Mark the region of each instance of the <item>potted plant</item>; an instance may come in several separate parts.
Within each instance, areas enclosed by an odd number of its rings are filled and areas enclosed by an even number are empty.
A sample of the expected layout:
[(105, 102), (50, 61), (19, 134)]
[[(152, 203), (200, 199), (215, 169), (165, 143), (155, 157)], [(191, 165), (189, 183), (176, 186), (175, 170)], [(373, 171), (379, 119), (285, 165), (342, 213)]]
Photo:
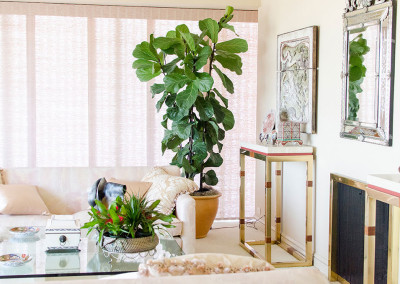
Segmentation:
[[(139, 80), (145, 82), (162, 75), (164, 83), (156, 83), (151, 86), (152, 97), (159, 96), (156, 106), (158, 112), (164, 106), (165, 112), (161, 125), (165, 128), (164, 137), (161, 143), (163, 153), (168, 149), (176, 153), (172, 160), (171, 164), (180, 167), (187, 178), (193, 179), (199, 174), (199, 194), (204, 194), (208, 197), (196, 198), (196, 229), (198, 238), (206, 236), (216, 215), (217, 208), (212, 209), (208, 204), (202, 209), (198, 199), (210, 201), (218, 206), (219, 192), (211, 199), (209, 186), (214, 186), (219, 182), (214, 170), (209, 168), (222, 166), (223, 160), (220, 153), (223, 147), (222, 142), (225, 136), (225, 132), (233, 128), (235, 122), (233, 114), (228, 108), (228, 99), (214, 85), (214, 79), (219, 78), (227, 92), (234, 94), (234, 87), (232, 82), (224, 72), (228, 70), (234, 72), (238, 75), (242, 74), (242, 61), (238, 53), (246, 52), (248, 48), (246, 40), (237, 38), (219, 43), (220, 32), (225, 29), (231, 31), (236, 34), (233, 26), (228, 23), (233, 17), (233, 8), (228, 6), (224, 15), (218, 22), (210, 18), (199, 21), (200, 35), (191, 33), (186, 25), (182, 24), (170, 31), (163, 37), (154, 38), (152, 34), (149, 41), (144, 41), (136, 46), (132, 54), (136, 59), (133, 63), (133, 67)], [(199, 228), (199, 223), (205, 220), (199, 213), (203, 213), (213, 218), (204, 225), (206, 232)]]
[[(119, 195), (107, 210), (105, 206), (101, 201), (95, 200), (98, 210), (92, 207), (89, 213), (91, 220), (83, 225), (82, 229), (87, 228), (89, 233), (95, 229), (98, 233), (98, 242), (103, 249), (112, 252), (122, 252), (131, 253), (145, 251), (153, 249), (158, 245), (158, 238), (155, 232), (155, 228), (160, 227), (172, 227), (171, 223), (174, 216), (172, 214), (166, 215), (158, 212), (156, 208), (160, 201), (158, 200), (149, 204), (144, 197), (138, 199), (134, 195), (130, 196), (126, 196), (122, 199)], [(153, 223), (159, 219), (167, 223)]]

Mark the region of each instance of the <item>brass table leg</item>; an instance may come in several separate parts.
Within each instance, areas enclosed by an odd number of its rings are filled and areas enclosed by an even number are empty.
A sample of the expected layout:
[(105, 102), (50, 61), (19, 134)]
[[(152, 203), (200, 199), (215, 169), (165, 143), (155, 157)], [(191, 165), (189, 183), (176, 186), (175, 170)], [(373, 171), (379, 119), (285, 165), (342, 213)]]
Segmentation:
[(313, 156), (309, 156), (306, 161), (307, 163), (307, 170), (306, 193), (306, 262), (308, 265), (312, 265), (313, 255), (313, 237), (312, 239), (313, 231), (312, 225), (313, 219), (313, 205), (312, 207), (313, 201)]
[(245, 243), (245, 156), (244, 154), (240, 154), (240, 221), (240, 243), (243, 244)]
[(275, 176), (276, 184), (275, 182), (276, 194), (276, 215), (275, 219), (276, 227), (275, 234), (276, 242), (279, 243), (281, 242), (281, 216), (282, 194), (282, 162), (276, 162), (275, 165)]
[(266, 214), (265, 219), (265, 257), (267, 261), (271, 263), (271, 209), (271, 163), (267, 158), (265, 162), (265, 210)]

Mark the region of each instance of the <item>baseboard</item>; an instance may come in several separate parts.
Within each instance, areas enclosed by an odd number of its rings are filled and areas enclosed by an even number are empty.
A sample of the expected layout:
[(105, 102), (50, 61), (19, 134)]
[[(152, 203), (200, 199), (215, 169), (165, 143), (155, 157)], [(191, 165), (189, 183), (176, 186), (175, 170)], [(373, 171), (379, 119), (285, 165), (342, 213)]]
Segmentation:
[(328, 276), (328, 259), (317, 254), (314, 254), (314, 266), (320, 270), (325, 276)]

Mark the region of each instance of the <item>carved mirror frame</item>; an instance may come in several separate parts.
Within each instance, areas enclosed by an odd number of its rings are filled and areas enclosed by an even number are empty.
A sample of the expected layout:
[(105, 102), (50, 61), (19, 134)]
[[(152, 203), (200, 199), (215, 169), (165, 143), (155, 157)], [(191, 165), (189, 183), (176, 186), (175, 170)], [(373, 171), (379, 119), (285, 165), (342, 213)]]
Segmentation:
[[(342, 110), (341, 129), (340, 136), (344, 138), (355, 139), (360, 141), (378, 144), (387, 146), (391, 146), (392, 142), (392, 106), (394, 75), (394, 50), (395, 40), (394, 23), (395, 19), (394, 14), (393, 1), (381, 0), (347, 0), (345, 12), (343, 16), (344, 30), (343, 64), (342, 79)], [(370, 123), (348, 119), (349, 111), (349, 101), (348, 97), (349, 85), (349, 43), (350, 33), (352, 30), (365, 28), (372, 25), (377, 25), (379, 29), (378, 37), (377, 52), (375, 56), (375, 84), (374, 112), (375, 123)]]

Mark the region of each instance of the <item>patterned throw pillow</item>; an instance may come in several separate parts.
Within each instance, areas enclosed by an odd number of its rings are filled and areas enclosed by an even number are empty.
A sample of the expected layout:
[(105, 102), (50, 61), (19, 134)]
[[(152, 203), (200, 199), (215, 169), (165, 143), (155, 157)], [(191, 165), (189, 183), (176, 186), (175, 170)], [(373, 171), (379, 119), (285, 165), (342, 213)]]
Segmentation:
[(154, 167), (150, 172), (146, 174), (142, 181), (148, 182), (152, 182), (152, 185), (146, 194), (146, 198), (150, 203), (159, 199), (160, 203), (157, 208), (158, 211), (162, 213), (167, 215), (172, 213), (175, 206), (175, 202), (179, 195), (187, 193), (191, 193), (198, 190), (198, 187), (194, 181), (187, 179), (183, 177), (168, 175), (164, 170), (158, 167)]
[(183, 275), (197, 275), (212, 274), (235, 273), (255, 272), (264, 271), (268, 271), (276, 269), (272, 265), (264, 260), (256, 259), (252, 257), (225, 254), (211, 253), (203, 253), (199, 254), (186, 255), (158, 260), (148, 260), (146, 264), (140, 264), (139, 268), (139, 272), (142, 277), (176, 276)]

